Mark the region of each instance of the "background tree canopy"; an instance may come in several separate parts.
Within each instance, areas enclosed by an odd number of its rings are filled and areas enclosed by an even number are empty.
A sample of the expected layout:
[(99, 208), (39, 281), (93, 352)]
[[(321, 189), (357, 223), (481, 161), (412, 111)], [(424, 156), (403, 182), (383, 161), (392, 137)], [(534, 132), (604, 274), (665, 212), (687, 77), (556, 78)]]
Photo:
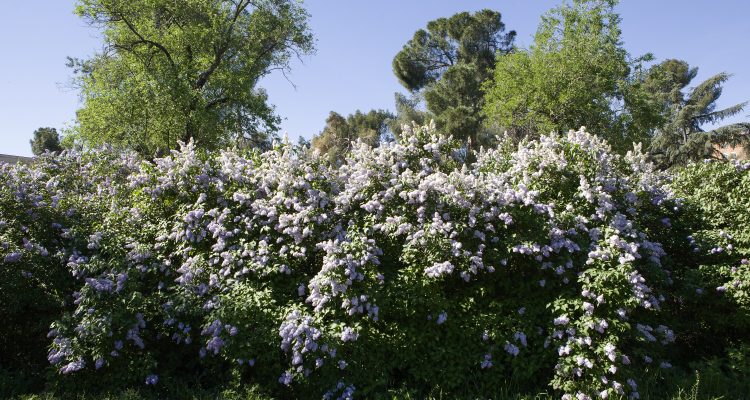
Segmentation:
[(146, 155), (161, 153), (176, 146), (177, 141), (193, 140), (203, 148), (219, 148), (234, 143), (259, 146), (267, 142), (269, 132), (275, 132), (279, 121), (263, 90), (256, 88), (259, 79), (273, 69), (286, 69), (291, 56), (313, 52), (313, 40), (307, 25), (307, 13), (297, 2), (290, 0), (188, 0), (177, 2), (166, 0), (140, 1), (98, 0), (80, 0), (75, 12), (89, 23), (102, 28), (105, 42), (104, 51), (88, 60), (72, 60), (84, 105), (78, 112), (77, 135), (92, 146), (104, 143), (133, 148)]
[(62, 150), (60, 142), (60, 136), (55, 128), (45, 127), (41, 127), (34, 131), (33, 138), (30, 142), (33, 154), (37, 156), (42, 154), (46, 151), (56, 152)]
[(410, 126), (414, 123), (421, 125), (426, 125), (429, 121), (434, 119), (434, 115), (427, 111), (419, 108), (423, 101), (423, 97), (420, 93), (415, 91), (409, 96), (399, 93), (395, 93), (395, 106), (396, 112), (395, 117), (387, 121), (388, 126), (394, 136), (399, 137), (403, 131), (404, 124)]
[(649, 55), (632, 61), (622, 45), (619, 24), (621, 18), (614, 12), (615, 0), (576, 0), (552, 10), (543, 16), (533, 43), (528, 50), (518, 49), (507, 55), (497, 58), (493, 79), (485, 84), (486, 97), (484, 111), (488, 118), (517, 137), (533, 136), (550, 131), (562, 131), (587, 126), (589, 130), (607, 138), (616, 149), (630, 148), (634, 142), (647, 140), (650, 131), (661, 123), (660, 115), (653, 106), (653, 101), (641, 87), (641, 62), (650, 59)]
[(681, 60), (669, 59), (651, 68), (645, 80), (645, 88), (655, 96), (666, 118), (665, 123), (655, 133), (650, 150), (656, 161), (664, 166), (681, 165), (691, 161), (720, 156), (714, 146), (727, 144), (734, 145), (740, 144), (745, 145), (750, 144), (749, 123), (732, 124), (708, 131), (703, 130), (702, 125), (718, 122), (742, 111), (747, 102), (734, 105), (720, 110), (716, 110), (716, 103), (722, 92), (722, 86), (729, 79), (729, 75), (725, 73), (716, 74), (685, 93), (684, 91), (699, 72), (697, 67), (690, 68), (687, 62)]
[(326, 120), (326, 125), (321, 133), (313, 138), (311, 143), (312, 147), (327, 157), (329, 161), (339, 165), (356, 140), (361, 140), (373, 147), (377, 147), (388, 131), (388, 121), (394, 117), (390, 112), (383, 110), (372, 110), (365, 114), (358, 110), (354, 114), (350, 114), (345, 118), (332, 110)]
[[(463, 141), (470, 140), (475, 143), (482, 128), (483, 118), (481, 111), (483, 103), (481, 84), (490, 77), (496, 61), (496, 55), (507, 53), (511, 48), (516, 35), (515, 31), (506, 32), (499, 12), (485, 9), (472, 14), (465, 12), (459, 13), (447, 18), (441, 18), (428, 22), (427, 29), (419, 29), (393, 60), (393, 71), (403, 86), (411, 91), (421, 91), (427, 106), (427, 110), (434, 115), (436, 123), (440, 129)], [(402, 99), (401, 106), (409, 104)]]

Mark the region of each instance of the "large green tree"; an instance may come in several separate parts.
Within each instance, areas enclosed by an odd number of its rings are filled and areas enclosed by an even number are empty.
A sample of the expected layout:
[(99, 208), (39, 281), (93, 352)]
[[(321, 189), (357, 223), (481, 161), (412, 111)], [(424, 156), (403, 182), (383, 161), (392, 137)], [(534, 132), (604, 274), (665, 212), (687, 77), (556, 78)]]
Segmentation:
[(373, 147), (377, 147), (388, 130), (388, 121), (394, 117), (390, 112), (383, 110), (372, 110), (366, 113), (357, 110), (354, 114), (350, 114), (346, 118), (335, 112), (331, 111), (327, 119), (326, 124), (322, 132), (314, 137), (311, 142), (312, 148), (317, 150), (335, 164), (340, 164), (357, 140), (362, 141)]
[(162, 153), (175, 146), (178, 141), (194, 140), (202, 148), (215, 148), (238, 142), (260, 145), (266, 143), (268, 132), (276, 132), (279, 119), (268, 102), (265, 92), (257, 87), (259, 79), (272, 70), (288, 68), (290, 57), (313, 51), (313, 39), (308, 29), (306, 12), (295, 0), (80, 0), (75, 12), (89, 23), (102, 29), (105, 44), (104, 51), (87, 60), (73, 60), (84, 106), (77, 113), (77, 133), (85, 142), (95, 145), (103, 143), (131, 147), (147, 155)]
[(650, 55), (633, 60), (622, 46), (619, 16), (614, 12), (615, 0), (575, 0), (551, 10), (543, 16), (531, 46), (527, 49), (517, 49), (510, 54), (497, 59), (493, 79), (485, 85), (486, 97), (484, 112), (490, 120), (518, 138), (533, 136), (543, 133), (586, 127), (591, 131), (607, 138), (616, 149), (631, 148), (632, 142), (648, 140), (648, 133), (661, 123), (660, 114), (654, 110), (652, 99), (642, 87), (642, 62), (649, 59)]
[(47, 151), (54, 152), (61, 151), (62, 149), (60, 142), (60, 137), (56, 129), (57, 128), (45, 127), (41, 127), (34, 131), (32, 140), (30, 140), (33, 155), (40, 155)]
[(393, 60), (393, 70), (402, 85), (411, 91), (418, 91), (424, 98), (428, 110), (435, 118), (438, 128), (452, 135), (458, 139), (475, 143), (483, 123), (482, 109), (483, 105), (482, 83), (490, 77), (498, 54), (505, 54), (511, 49), (516, 33), (512, 31), (506, 32), (499, 12), (485, 9), (474, 13), (462, 12), (447, 18), (441, 18), (428, 22), (426, 29), (419, 29)]
[(644, 85), (655, 97), (667, 121), (657, 129), (650, 146), (650, 151), (655, 160), (663, 166), (682, 165), (692, 161), (722, 156), (716, 149), (716, 145), (750, 145), (750, 123), (737, 123), (706, 130), (703, 126), (707, 124), (713, 124), (739, 113), (745, 108), (746, 102), (718, 110), (716, 104), (722, 92), (722, 86), (729, 79), (729, 75), (725, 73), (716, 74), (686, 92), (688, 86), (697, 75), (698, 67), (690, 68), (687, 62), (681, 60), (669, 59), (651, 68), (646, 76)]

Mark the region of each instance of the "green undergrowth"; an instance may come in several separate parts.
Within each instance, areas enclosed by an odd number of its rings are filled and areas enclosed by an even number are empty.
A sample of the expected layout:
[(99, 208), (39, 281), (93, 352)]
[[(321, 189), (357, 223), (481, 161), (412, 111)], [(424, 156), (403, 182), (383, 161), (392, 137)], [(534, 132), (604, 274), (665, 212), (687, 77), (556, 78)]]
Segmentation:
[[(737, 365), (731, 357), (723, 360), (714, 360), (700, 364), (700, 369), (690, 373), (683, 371), (673, 371), (669, 373), (661, 373), (642, 378), (641, 399), (688, 400), (738, 400), (747, 399), (750, 392), (750, 380), (747, 373), (739, 373), (748, 361), (742, 361)], [(158, 391), (130, 389), (113, 393), (58, 393), (48, 392), (10, 397), (15, 400), (137, 400), (176, 399), (205, 400), (213, 399), (222, 400), (269, 400), (274, 398), (263, 393), (259, 386), (249, 385), (238, 388), (208, 390), (192, 388), (188, 385), (174, 385)], [(447, 394), (439, 386), (426, 393), (421, 393), (408, 387), (389, 391), (373, 398), (395, 400), (410, 400), (425, 399), (432, 400), (465, 399), (530, 400), (551, 400), (559, 398), (547, 392), (533, 393), (522, 393), (516, 388), (509, 386), (494, 394), (485, 393), (478, 395), (475, 390), (467, 387), (463, 395)]]

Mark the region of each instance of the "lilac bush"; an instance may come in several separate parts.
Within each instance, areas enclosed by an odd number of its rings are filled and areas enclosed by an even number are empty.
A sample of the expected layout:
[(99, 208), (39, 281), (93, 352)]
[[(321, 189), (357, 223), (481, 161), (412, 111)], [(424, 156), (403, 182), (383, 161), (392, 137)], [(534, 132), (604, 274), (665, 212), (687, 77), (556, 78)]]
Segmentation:
[[(750, 212), (750, 161), (730, 161), (724, 162), (708, 161), (692, 164), (675, 174), (671, 184), (678, 196), (683, 197), (686, 206), (697, 219), (689, 229), (690, 257), (697, 260), (700, 266), (685, 273), (676, 280), (681, 289), (680, 294), (684, 299), (686, 312), (680, 314), (689, 322), (676, 331), (687, 332), (683, 336), (693, 338), (690, 343), (697, 351), (718, 350), (724, 354), (733, 352), (748, 353), (749, 347), (746, 339), (750, 331)], [(701, 312), (690, 312), (697, 309)]]
[[(0, 356), (2, 367), (11, 370), (31, 369), (36, 375), (44, 371), (46, 347), (50, 343), (46, 336), (51, 322), (73, 306), (73, 291), (81, 282), (76, 277), (77, 265), (87, 262), (85, 243), (98, 223), (98, 217), (110, 209), (110, 204), (123, 196), (119, 191), (126, 179), (137, 168), (133, 154), (103, 151), (84, 153), (69, 151), (58, 157), (46, 155), (40, 157), (33, 166), (21, 164), (0, 164), (0, 283), (0, 313), (4, 320), (0, 333)], [(60, 342), (60, 352), (51, 354), (55, 358), (66, 358), (66, 363), (60, 367), (69, 372), (83, 367), (84, 361), (69, 357), (65, 342)], [(79, 253), (75, 248), (81, 248), (84, 253)]]
[(190, 368), (220, 380), (256, 381), (270, 392), (300, 397), (350, 398), (375, 393), (399, 385), (429, 389), (437, 385), (454, 393), (469, 385), (493, 392), (510, 382), (537, 389), (541, 379), (564, 399), (639, 397), (638, 382), (643, 370), (671, 368), (680, 336), (672, 311), (697, 264), (683, 254), (701, 246), (701, 256), (724, 244), (722, 237), (690, 239), (682, 200), (675, 195), (671, 175), (654, 169), (637, 147), (625, 156), (616, 155), (604, 141), (584, 130), (545, 137), (516, 146), (501, 138), (499, 148), (479, 151), (472, 166), (461, 163), (459, 144), (428, 126), (407, 127), (398, 141), (373, 148), (358, 143), (338, 169), (316, 155), (282, 142), (268, 152), (229, 150), (207, 154), (188, 143), (166, 157), (149, 162), (106, 150), (48, 158), (30, 167), (3, 167), (0, 225), (2, 272), (18, 282), (46, 271), (62, 274), (55, 296), (68, 302), (58, 312), (49, 335), (48, 361), (65, 376), (115, 374), (157, 388), (178, 370)]

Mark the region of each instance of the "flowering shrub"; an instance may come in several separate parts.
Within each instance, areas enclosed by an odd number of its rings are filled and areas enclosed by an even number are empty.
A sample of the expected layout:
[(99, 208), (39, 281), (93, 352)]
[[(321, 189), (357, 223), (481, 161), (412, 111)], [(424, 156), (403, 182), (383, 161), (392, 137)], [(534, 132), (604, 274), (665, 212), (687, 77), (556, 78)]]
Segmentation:
[[(158, 388), (177, 374), (194, 373), (209, 381), (259, 382), (271, 393), (295, 397), (350, 398), (404, 385), (427, 390), (437, 385), (451, 393), (469, 386), (491, 393), (511, 382), (526, 388), (538, 388), (541, 380), (567, 399), (639, 397), (637, 379), (644, 370), (682, 364), (674, 315), (700, 306), (698, 293), (684, 294), (699, 269), (696, 259), (716, 263), (708, 251), (705, 259), (692, 257), (694, 247), (723, 243), (721, 237), (689, 235), (695, 224), (673, 192), (668, 175), (654, 170), (637, 147), (625, 157), (614, 155), (606, 143), (583, 130), (511, 147), (507, 142), (494, 150), (480, 152), (471, 168), (455, 160), (459, 145), (428, 126), (406, 129), (398, 142), (372, 149), (360, 143), (338, 170), (316, 157), (284, 144), (264, 153), (229, 150), (206, 154), (188, 144), (164, 158), (138, 164), (128, 154), (118, 159), (105, 151), (43, 159), (32, 167), (3, 167), (0, 228), (2, 271), (16, 292), (37, 288), (52, 300), (45, 313), (52, 322), (48, 360), (60, 374), (72, 377), (117, 375), (122, 380)], [(40, 277), (31, 285), (27, 272)]]
[[(687, 290), (697, 292), (701, 311), (691, 316), (692, 322), (705, 326), (701, 334), (711, 338), (697, 348), (727, 347), (740, 348), (750, 334), (750, 257), (750, 162), (725, 162), (707, 161), (690, 165), (675, 175), (672, 185), (679, 196), (683, 197), (690, 212), (698, 217), (689, 238), (700, 266), (682, 280)], [(690, 336), (699, 337), (697, 331)]]
[(2, 287), (0, 291), (0, 313), (3, 317), (3, 323), (0, 327), (0, 367), (10, 371), (29, 370), (39, 373), (48, 363), (44, 356), (49, 342), (46, 337), (51, 322), (60, 317), (62, 310), (71, 310), (72, 302), (71, 295), (78, 283), (69, 265), (85, 260), (85, 255), (73, 250), (83, 245), (82, 238), (86, 237), (99, 215), (109, 209), (109, 202), (120, 196), (117, 192), (127, 176), (135, 170), (135, 159), (129, 154), (115, 155), (105, 152), (82, 154), (68, 152), (57, 158), (45, 155), (33, 166), (0, 164), (0, 280)]

